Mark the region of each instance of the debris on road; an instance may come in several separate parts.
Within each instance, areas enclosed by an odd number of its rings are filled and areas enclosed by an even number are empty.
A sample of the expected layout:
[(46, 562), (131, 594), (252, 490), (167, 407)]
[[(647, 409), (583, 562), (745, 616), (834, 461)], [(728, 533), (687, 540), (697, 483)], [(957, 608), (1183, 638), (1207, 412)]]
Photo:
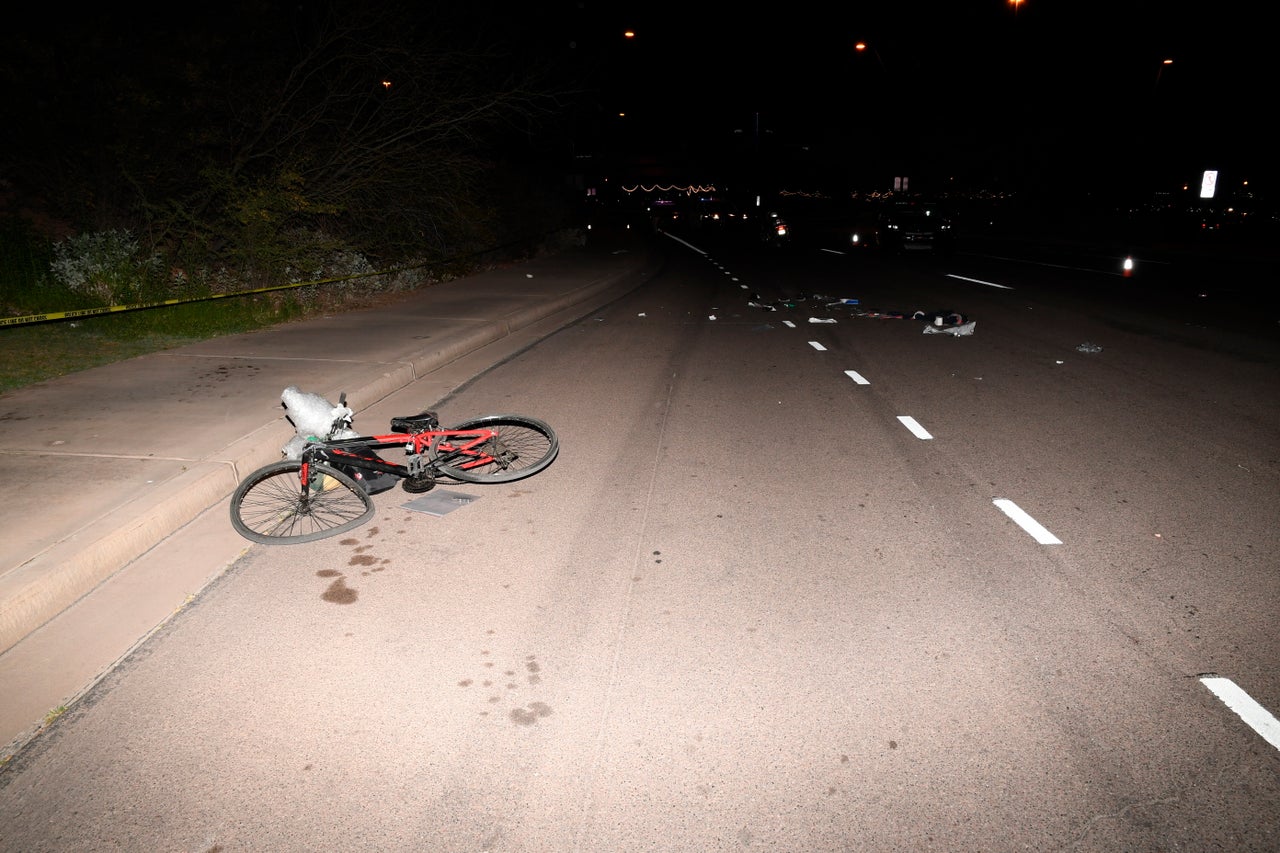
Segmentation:
[(912, 314), (912, 319), (920, 320), (927, 324), (923, 330), (925, 334), (949, 334), (955, 336), (968, 336), (974, 334), (976, 326), (976, 321), (970, 320), (964, 315), (949, 309), (930, 311), (917, 311)]
[(881, 311), (863, 310), (857, 312), (854, 316), (876, 319), (905, 319), (908, 315), (902, 311)]
[(812, 297), (803, 295), (779, 299), (772, 302), (766, 302), (760, 294), (754, 293), (751, 300), (747, 303), (749, 307), (770, 311), (775, 311), (781, 308), (798, 308), (800, 303), (807, 301), (811, 298), (817, 300), (828, 298), (817, 294)]
[(917, 319), (938, 327), (949, 326), (957, 326), (965, 324), (967, 320), (965, 316), (949, 309), (943, 309), (928, 312), (922, 311), (917, 311), (912, 315), (913, 319)]
[(1088, 342), (1084, 342), (1076, 348), (1078, 352), (1087, 353), (1097, 353), (1102, 351), (1102, 347), (1098, 345)]
[(976, 326), (976, 321), (969, 321), (956, 326), (946, 326), (926, 325), (923, 331), (924, 334), (948, 334), (954, 336), (969, 336), (974, 334)]

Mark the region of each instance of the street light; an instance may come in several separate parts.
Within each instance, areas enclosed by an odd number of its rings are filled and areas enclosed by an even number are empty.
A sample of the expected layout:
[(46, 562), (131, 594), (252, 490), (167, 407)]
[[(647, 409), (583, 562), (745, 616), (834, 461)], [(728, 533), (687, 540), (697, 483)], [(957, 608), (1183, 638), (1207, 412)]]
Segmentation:
[(864, 52), (869, 49), (875, 57), (877, 61), (887, 76), (888, 70), (882, 58), (874, 46), (870, 46), (865, 42), (859, 41), (854, 44), (855, 51), (860, 52)]

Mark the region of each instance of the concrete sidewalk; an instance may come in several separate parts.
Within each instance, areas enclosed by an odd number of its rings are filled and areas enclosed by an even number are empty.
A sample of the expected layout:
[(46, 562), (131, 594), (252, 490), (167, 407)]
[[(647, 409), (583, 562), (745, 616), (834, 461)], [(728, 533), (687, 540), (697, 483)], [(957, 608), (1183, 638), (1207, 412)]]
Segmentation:
[[(662, 257), (648, 237), (621, 233), (593, 237), (586, 247), (424, 289), (387, 306), (280, 326), (275, 329), (215, 339), (70, 375), (0, 396), (0, 476), (12, 486), (0, 514), (5, 535), (0, 560), (0, 683), (0, 741), (19, 735), (31, 707), (53, 707), (18, 695), (28, 670), (41, 668), (42, 654), (21, 656), (31, 635), (215, 506), (219, 508), (245, 474), (275, 459), (294, 432), (280, 404), (280, 393), (289, 384), (336, 400), (344, 390), (357, 414), (356, 429), (378, 430), (377, 424), (363, 424), (359, 413), (390, 394), (476, 354), (461, 373), (455, 368), (441, 383), (426, 383), (422, 408), (430, 407), (478, 373), (635, 287), (657, 269)], [(186, 593), (178, 588), (166, 612), (181, 608)], [(170, 557), (180, 562), (196, 555)]]

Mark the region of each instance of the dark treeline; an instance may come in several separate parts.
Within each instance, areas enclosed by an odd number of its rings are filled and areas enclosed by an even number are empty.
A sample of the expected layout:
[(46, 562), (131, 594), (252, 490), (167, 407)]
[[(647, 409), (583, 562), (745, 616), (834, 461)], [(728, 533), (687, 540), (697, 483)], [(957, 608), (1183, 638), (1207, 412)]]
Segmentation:
[(585, 93), (578, 80), (590, 71), (546, 27), (507, 17), (488, 18), (435, 3), (240, 2), (226, 4), (101, 6), (95, 11), (38, 12), (0, 36), (1, 190), (11, 206), (35, 209), (77, 232), (128, 230), (151, 250), (177, 260), (226, 263), (267, 276), (295, 262), (294, 254), (323, 246), (349, 248), (386, 261), (456, 254), (557, 227), (571, 194), (562, 170), (572, 154), (568, 119)]

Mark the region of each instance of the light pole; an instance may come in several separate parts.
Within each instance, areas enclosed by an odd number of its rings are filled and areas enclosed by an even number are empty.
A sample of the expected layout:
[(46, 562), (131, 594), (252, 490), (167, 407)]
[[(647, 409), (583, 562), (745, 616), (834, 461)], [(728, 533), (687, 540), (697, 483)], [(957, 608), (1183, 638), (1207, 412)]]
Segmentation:
[[(875, 45), (861, 40), (855, 42), (854, 49), (856, 53), (865, 53), (869, 50), (882, 70), (883, 80), (883, 86), (876, 99), (883, 111), (887, 114), (891, 114), (896, 110), (897, 89), (901, 84), (894, 78)], [(894, 165), (895, 175), (893, 183), (896, 189), (905, 189), (906, 179)], [(880, 145), (882, 149), (885, 143), (881, 141)], [(883, 152), (880, 156), (883, 162)]]

